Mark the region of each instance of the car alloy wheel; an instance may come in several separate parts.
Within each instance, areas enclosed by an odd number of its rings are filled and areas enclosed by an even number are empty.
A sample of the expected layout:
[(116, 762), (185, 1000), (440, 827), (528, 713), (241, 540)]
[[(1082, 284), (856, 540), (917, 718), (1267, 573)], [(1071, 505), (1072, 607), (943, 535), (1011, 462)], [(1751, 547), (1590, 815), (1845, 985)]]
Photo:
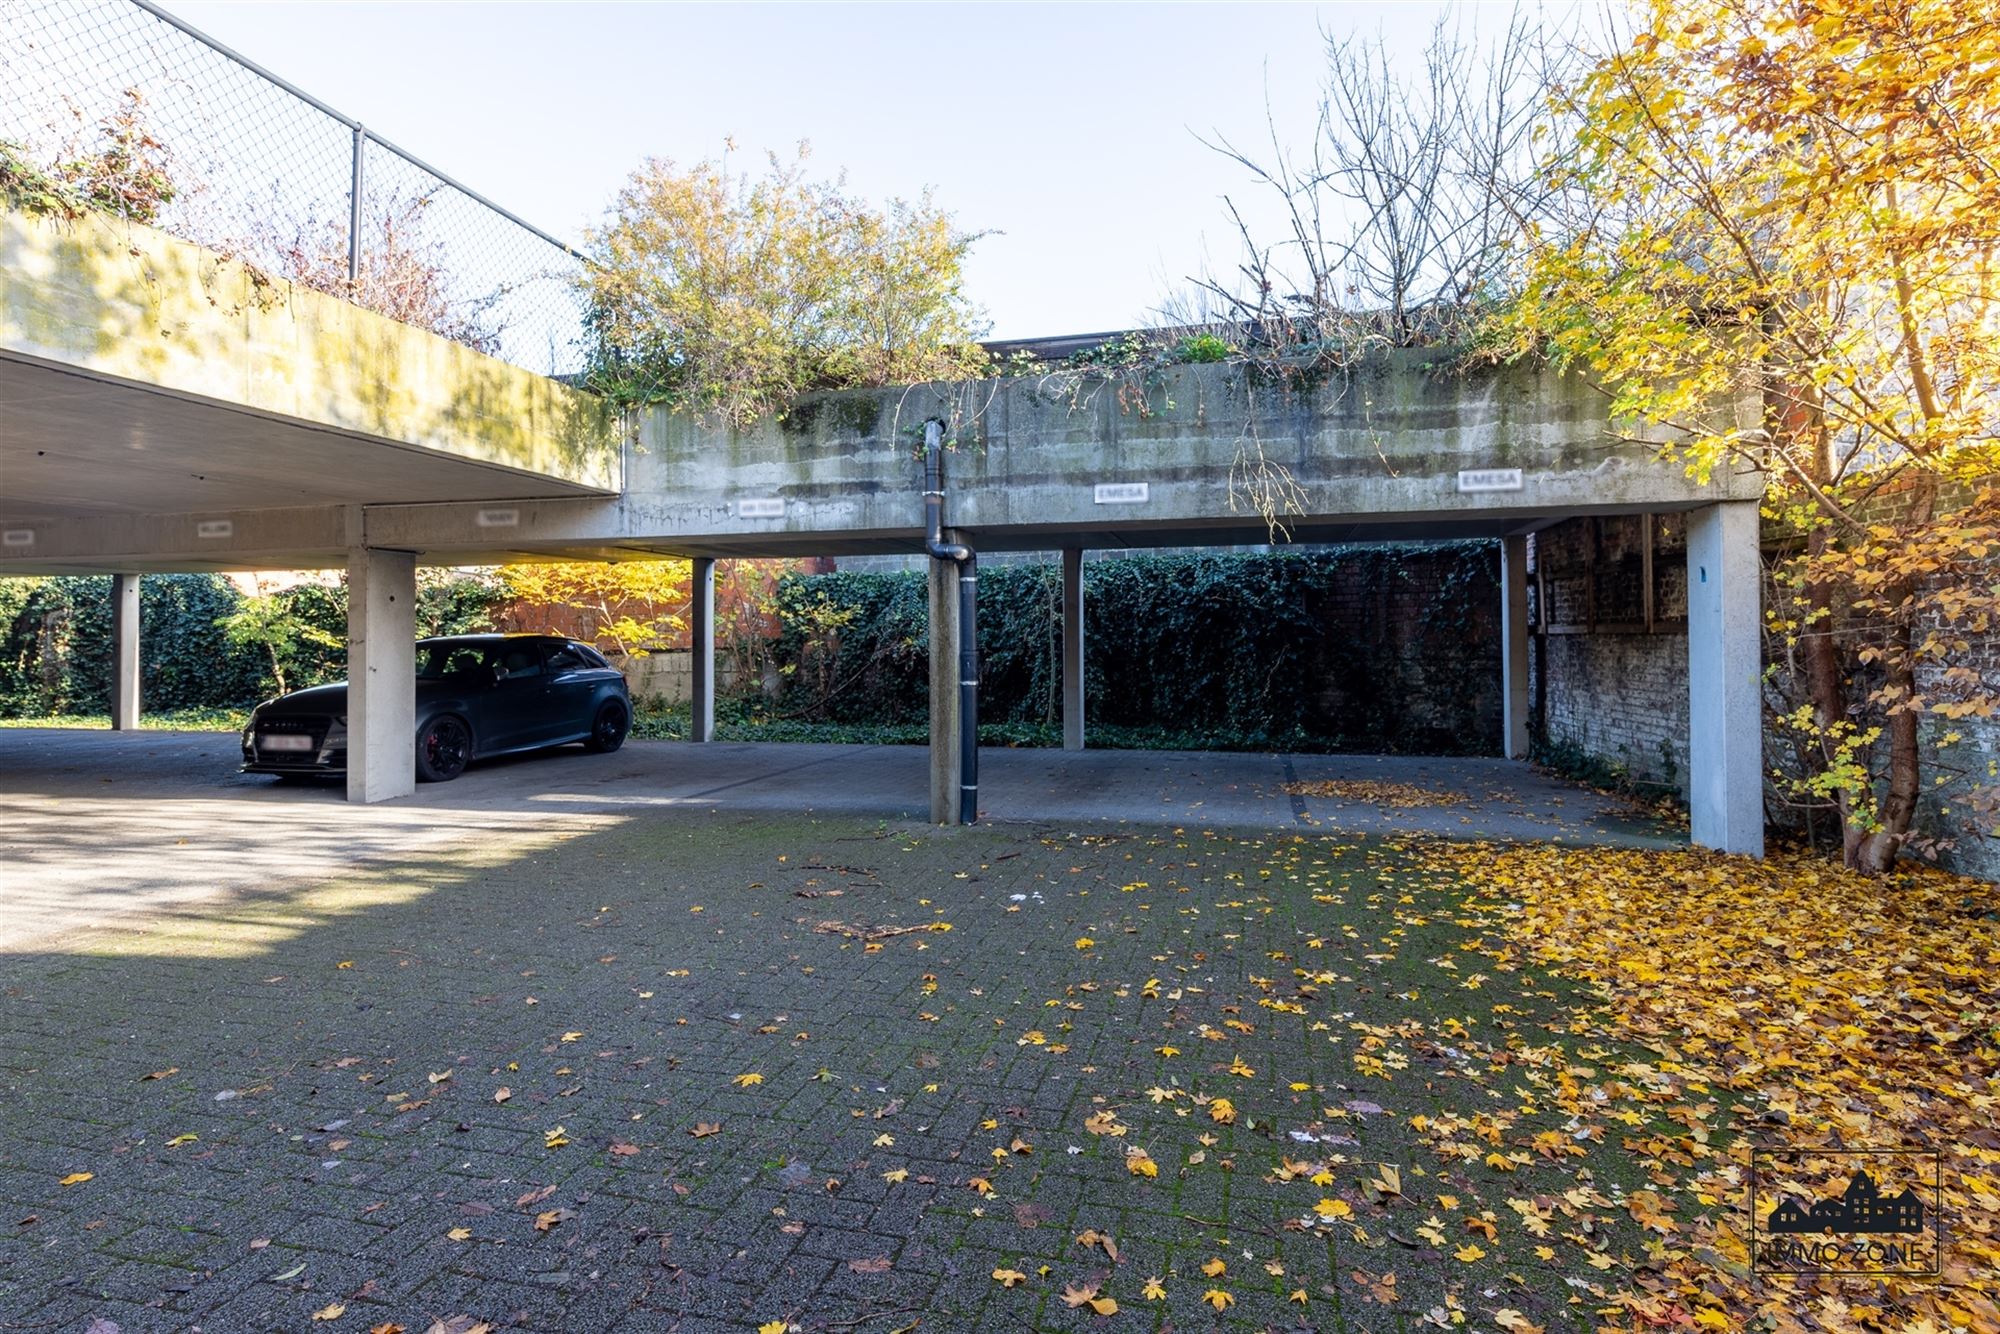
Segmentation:
[(615, 701), (604, 704), (596, 714), (588, 744), (589, 750), (599, 753), (608, 753), (618, 750), (626, 737), (629, 724), (629, 716), (624, 705)]
[(431, 720), (419, 733), (417, 747), (417, 768), (419, 777), (428, 782), (450, 781), (460, 775), (466, 767), (471, 755), (471, 735), (465, 724), (456, 717), (444, 716)]

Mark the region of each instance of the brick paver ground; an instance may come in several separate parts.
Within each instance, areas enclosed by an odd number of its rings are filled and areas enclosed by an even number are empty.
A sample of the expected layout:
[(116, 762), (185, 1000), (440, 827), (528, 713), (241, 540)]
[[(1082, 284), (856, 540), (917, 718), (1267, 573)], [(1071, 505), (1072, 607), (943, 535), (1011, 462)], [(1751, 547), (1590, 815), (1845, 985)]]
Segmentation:
[[(1412, 1235), (1452, 1179), (1408, 1146), (1410, 1114), (1520, 1100), (1438, 1036), (1439, 1015), (1472, 1013), (1433, 961), (1466, 936), (1398, 883), (1396, 846), (1316, 835), (995, 827), (943, 832), (871, 821), (659, 810), (588, 832), (503, 833), (394, 866), (212, 902), (145, 929), (86, 934), (0, 956), (0, 1328), (242, 1331), (427, 1327), (457, 1314), (536, 1331), (723, 1331), (785, 1321), (805, 1330), (1387, 1330), (1453, 1318), (1443, 1302), (1510, 1306), (1566, 1330), (1561, 1278), (1469, 1269)], [(1554, 1015), (1548, 986), (1508, 972), (1478, 995), (1527, 1031)], [(1121, 1307), (1109, 1318), (1063, 1304), (1064, 1286), (1096, 1284)], [(1400, 1164), (1408, 1200), (1384, 1199), (1361, 1182)], [(1352, 1206), (1350, 1219), (1306, 1225), (1327, 1197)], [(1287, 1159), (1328, 1171), (1326, 1182), (1281, 1179)], [(1222, 1125), (1196, 1096), (1230, 1098), (1238, 1119)], [(1075, 1240), (1091, 1228), (1113, 1239), (1118, 1257)], [(1159, 1165), (1156, 1178), (1133, 1173), (1132, 1148)], [(1235, 1303), (1219, 1313), (1200, 1301), (1213, 1288)]]

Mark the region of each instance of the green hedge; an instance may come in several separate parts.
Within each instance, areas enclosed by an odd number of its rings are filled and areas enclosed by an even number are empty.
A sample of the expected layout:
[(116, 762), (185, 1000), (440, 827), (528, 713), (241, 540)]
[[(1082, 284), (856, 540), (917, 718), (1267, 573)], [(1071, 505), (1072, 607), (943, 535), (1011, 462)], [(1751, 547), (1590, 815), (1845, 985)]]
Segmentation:
[[(1086, 563), (1086, 720), (1102, 733), (1166, 732), (1217, 748), (1295, 748), (1440, 754), (1492, 753), (1499, 744), (1497, 548), (1489, 542), (1414, 547), (1360, 547), (1309, 553), (1168, 555)], [(779, 637), (772, 648), (786, 685), (782, 696), (756, 711), (771, 721), (905, 728), (923, 721), (927, 698), (927, 604), (922, 573), (845, 573), (786, 576), (775, 592)], [(1054, 563), (980, 568), (981, 723), (1016, 726), (1023, 737), (1045, 735), (1060, 719), (1060, 570)]]
[[(1196, 748), (1350, 750), (1383, 753), (1492, 753), (1498, 746), (1497, 552), (1493, 544), (1463, 543), (1423, 547), (1367, 547), (1308, 553), (1152, 556), (1086, 563), (1087, 719), (1098, 741)], [(784, 577), (774, 593), (779, 635), (770, 646), (783, 686), (776, 699), (742, 697), (723, 710), (733, 730), (774, 739), (845, 735), (900, 739), (924, 736), (928, 694), (927, 593), (923, 574), (840, 573)], [(111, 580), (106, 576), (0, 581), (0, 717), (104, 713), (109, 705)], [(217, 575), (169, 575), (142, 580), (141, 691), (147, 711), (245, 708), (274, 691), (268, 656), (257, 646), (231, 647), (215, 622), (243, 604), (236, 587)], [(1060, 738), (1060, 571), (1055, 564), (989, 565), (981, 569), (982, 730), (995, 744), (1048, 744)], [(489, 579), (426, 574), (418, 612), (420, 634), (458, 633), (482, 627), (498, 592)], [(304, 583), (278, 594), (294, 618), (344, 640), (345, 588)], [(341, 677), (345, 654), (307, 642), (289, 672), (294, 687)], [(675, 725), (663, 716), (651, 726), (670, 736)]]
[[(110, 576), (0, 579), (0, 718), (103, 714), (109, 711), (112, 642)], [(245, 709), (277, 692), (268, 655), (258, 645), (232, 646), (216, 622), (243, 606), (244, 595), (220, 574), (146, 575), (141, 581), (140, 661), (142, 707), (147, 711)], [(496, 582), (486, 576), (421, 570), (417, 615), (419, 634), (454, 634), (489, 628), (488, 613), (501, 596)], [(346, 630), (346, 589), (340, 584), (302, 583), (273, 594), (293, 616), (344, 645)], [(294, 688), (340, 679), (345, 673), (345, 650), (302, 640), (288, 684)]]

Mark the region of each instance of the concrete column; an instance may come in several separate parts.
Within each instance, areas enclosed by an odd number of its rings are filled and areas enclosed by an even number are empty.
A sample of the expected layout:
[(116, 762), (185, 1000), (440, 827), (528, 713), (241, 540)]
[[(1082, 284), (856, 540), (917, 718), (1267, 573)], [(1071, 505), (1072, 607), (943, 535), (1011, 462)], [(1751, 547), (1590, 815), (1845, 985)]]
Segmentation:
[[(929, 711), (930, 808), (932, 824), (954, 825), (959, 822), (960, 794), (959, 749), (960, 694), (959, 683), (958, 567), (951, 561), (932, 559), (928, 563)], [(949, 544), (958, 540), (952, 531), (946, 529), (942, 540)]]
[(1063, 748), (1067, 750), (1085, 749), (1085, 653), (1082, 566), (1083, 550), (1066, 547), (1062, 552), (1062, 615), (1063, 633), (1061, 657)]
[(1722, 851), (1762, 857), (1764, 848), (1760, 611), (1759, 505), (1752, 500), (1717, 504), (1690, 512), (1688, 526), (1688, 656), (1690, 699), (1689, 757), (1692, 842)]
[(116, 730), (132, 730), (140, 727), (141, 713), (140, 678), (140, 576), (134, 572), (113, 575), (112, 600), (112, 654), (111, 725)]
[(715, 561), (711, 558), (693, 558), (692, 563), (690, 631), (691, 696), (691, 717), (690, 741), (709, 742), (714, 738), (715, 677)]
[(363, 548), (348, 553), (348, 747), (347, 795), (349, 802), (372, 803), (412, 794), (415, 789), (415, 555), (409, 552)]
[(1501, 569), (1501, 641), (1503, 704), (1503, 754), (1509, 759), (1525, 759), (1529, 754), (1529, 713), (1530, 697), (1527, 580), (1527, 537), (1509, 536), (1502, 538)]

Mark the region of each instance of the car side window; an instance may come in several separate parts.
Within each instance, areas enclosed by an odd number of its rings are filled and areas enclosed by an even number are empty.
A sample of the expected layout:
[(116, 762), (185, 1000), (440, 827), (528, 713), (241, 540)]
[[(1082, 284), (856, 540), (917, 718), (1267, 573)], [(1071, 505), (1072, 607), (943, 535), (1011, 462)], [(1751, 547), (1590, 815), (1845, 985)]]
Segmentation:
[(552, 647), (546, 659), (547, 670), (551, 675), (563, 672), (576, 670), (586, 666), (584, 659), (574, 645), (563, 644)]
[(590, 666), (598, 668), (609, 668), (610, 664), (606, 658), (595, 649), (587, 645), (574, 644), (569, 646), (576, 650)]
[(537, 647), (530, 643), (503, 646), (495, 653), (495, 679), (509, 680), (539, 676), (543, 668)]

